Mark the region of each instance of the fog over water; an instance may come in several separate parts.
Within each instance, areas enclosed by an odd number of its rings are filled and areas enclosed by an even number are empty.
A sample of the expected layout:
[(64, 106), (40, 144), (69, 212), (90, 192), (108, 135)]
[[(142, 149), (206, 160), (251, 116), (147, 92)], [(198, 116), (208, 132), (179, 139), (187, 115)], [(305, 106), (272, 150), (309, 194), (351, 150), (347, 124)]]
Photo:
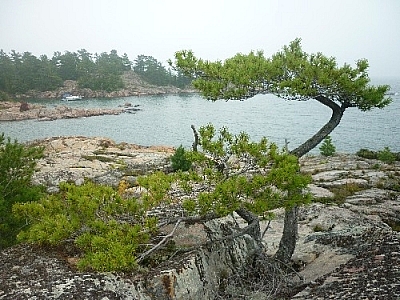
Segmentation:
[(237, 53), (247, 53), (252, 50), (263, 50), (268, 57), (296, 38), (301, 38), (304, 50), (309, 53), (321, 52), (328, 56), (336, 57), (340, 65), (344, 63), (354, 64), (358, 59), (366, 58), (370, 61), (370, 76), (398, 76), (400, 72), (400, 62), (398, 58), (400, 51), (400, 0), (281, 0), (277, 1), (267, 0), (170, 0), (166, 1), (156, 0), (137, 1), (125, 0), (1, 0), (0, 19), (0, 48), (8, 53), (12, 50), (22, 53), (28, 51), (38, 57), (43, 54), (51, 57), (55, 51), (74, 51), (85, 49), (90, 53), (108, 52), (114, 49), (120, 54), (127, 53), (132, 61), (140, 54), (152, 56), (164, 64), (171, 59), (176, 51), (187, 49), (193, 50), (197, 57), (210, 60), (223, 60), (233, 56)]

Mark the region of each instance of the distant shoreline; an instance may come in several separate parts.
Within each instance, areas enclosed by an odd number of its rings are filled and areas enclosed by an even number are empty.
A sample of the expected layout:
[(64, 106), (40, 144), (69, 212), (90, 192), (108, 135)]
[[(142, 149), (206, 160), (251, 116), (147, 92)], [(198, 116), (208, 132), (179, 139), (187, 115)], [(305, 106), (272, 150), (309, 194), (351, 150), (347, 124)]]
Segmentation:
[(72, 95), (79, 95), (85, 98), (118, 98), (136, 96), (161, 95), (173, 94), (192, 93), (197, 92), (192, 88), (180, 88), (171, 85), (165, 86), (160, 86), (149, 84), (132, 72), (126, 72), (122, 77), (124, 84), (124, 88), (114, 91), (94, 90), (79, 87), (78, 82), (73, 80), (65, 80), (62, 87), (60, 87), (53, 91), (42, 91), (32, 90), (22, 94), (16, 94), (11, 97), (17, 100), (40, 99), (61, 99), (65, 93), (69, 93)]

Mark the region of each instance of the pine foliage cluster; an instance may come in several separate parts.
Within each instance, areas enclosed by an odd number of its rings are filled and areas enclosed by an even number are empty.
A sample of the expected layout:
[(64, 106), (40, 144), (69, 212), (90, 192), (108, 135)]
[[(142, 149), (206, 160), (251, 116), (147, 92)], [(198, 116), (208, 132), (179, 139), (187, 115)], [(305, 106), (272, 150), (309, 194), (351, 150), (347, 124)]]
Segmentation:
[(15, 243), (18, 231), (24, 226), (25, 222), (15, 217), (12, 213), (12, 206), (17, 203), (23, 203), (29, 201), (37, 201), (43, 194), (43, 188), (39, 186), (33, 186), (31, 183), (32, 176), (36, 168), (37, 160), (41, 158), (43, 154), (43, 148), (39, 147), (29, 146), (13, 141), (2, 134), (0, 136), (0, 250)]

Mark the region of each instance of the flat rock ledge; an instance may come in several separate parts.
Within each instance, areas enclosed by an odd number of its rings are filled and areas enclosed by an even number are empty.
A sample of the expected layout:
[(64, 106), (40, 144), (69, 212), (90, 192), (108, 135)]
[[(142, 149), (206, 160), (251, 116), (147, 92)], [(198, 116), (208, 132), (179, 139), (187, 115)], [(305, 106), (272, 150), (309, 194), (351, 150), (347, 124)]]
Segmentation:
[[(301, 170), (312, 175), (313, 181), (310, 190), (322, 203), (316, 202), (300, 209), (298, 244), (292, 258), (298, 271), (292, 280), (293, 288), (283, 290), (276, 299), (400, 299), (400, 235), (398, 231), (400, 223), (400, 162), (389, 165), (376, 160), (363, 159), (354, 155), (337, 155), (329, 158), (316, 156), (301, 158)], [(0, 263), (3, 267), (0, 273), (0, 299), (184, 299), (218, 299), (221, 280), (246, 266), (248, 256), (256, 250), (256, 243), (246, 235), (229, 242), (225, 241), (204, 246), (182, 256), (178, 256), (168, 264), (160, 266), (145, 276), (137, 274), (86, 273), (78, 272), (62, 252), (25, 245), (19, 245), (0, 252)], [(47, 184), (54, 192), (61, 181), (70, 181), (80, 184), (87, 177), (102, 183), (117, 185), (121, 179), (134, 183), (137, 176), (155, 169), (168, 170), (169, 166), (168, 158), (174, 151), (169, 147), (144, 147), (122, 143), (118, 144), (106, 138), (64, 137), (43, 140), (37, 143), (45, 146), (47, 156), (39, 162), (40, 171), (35, 174), (35, 182)], [(225, 223), (245, 225), (236, 215), (236, 220), (226, 218), (207, 223), (203, 226), (181, 226), (176, 233), (175, 242), (192, 245), (227, 234)], [(263, 241), (267, 254), (272, 255), (276, 252), (282, 232), (284, 210), (275, 210), (276, 219), (271, 222)], [(267, 294), (236, 290), (237, 299), (273, 299)], [(267, 227), (267, 222), (261, 222), (262, 230)]]
[(75, 136), (71, 137), (55, 137), (31, 142), (35, 145), (40, 145), (45, 147), (45, 157), (38, 162), (38, 170), (33, 177), (34, 184), (42, 184), (48, 187), (48, 192), (57, 192), (60, 182), (70, 182), (80, 185), (84, 183), (85, 179), (90, 179), (100, 184), (105, 184), (117, 187), (120, 182), (124, 180), (135, 186), (137, 176), (143, 175), (156, 170), (168, 170), (170, 167), (169, 158), (175, 151), (173, 147), (165, 146), (154, 146), (148, 147), (125, 143), (116, 143), (110, 139), (100, 137), (88, 138), (80, 136)]

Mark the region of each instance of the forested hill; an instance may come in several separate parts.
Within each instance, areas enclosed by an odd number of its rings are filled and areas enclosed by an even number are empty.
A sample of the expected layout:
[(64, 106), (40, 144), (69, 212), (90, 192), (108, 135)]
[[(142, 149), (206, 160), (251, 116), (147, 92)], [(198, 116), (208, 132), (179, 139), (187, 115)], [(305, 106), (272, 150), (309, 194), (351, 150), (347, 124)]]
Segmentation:
[(9, 54), (0, 49), (0, 99), (29, 97), (50, 98), (60, 97), (63, 92), (79, 93), (87, 97), (102, 97), (127, 96), (139, 94), (173, 92), (186, 87), (190, 84), (190, 80), (181, 74), (166, 68), (156, 59), (150, 56), (140, 55), (132, 62), (125, 53), (120, 57), (115, 49), (109, 53), (92, 54), (83, 49), (76, 52), (67, 51), (63, 53), (57, 52), (50, 58), (43, 54), (39, 58), (28, 52), (20, 53), (13, 51)]

